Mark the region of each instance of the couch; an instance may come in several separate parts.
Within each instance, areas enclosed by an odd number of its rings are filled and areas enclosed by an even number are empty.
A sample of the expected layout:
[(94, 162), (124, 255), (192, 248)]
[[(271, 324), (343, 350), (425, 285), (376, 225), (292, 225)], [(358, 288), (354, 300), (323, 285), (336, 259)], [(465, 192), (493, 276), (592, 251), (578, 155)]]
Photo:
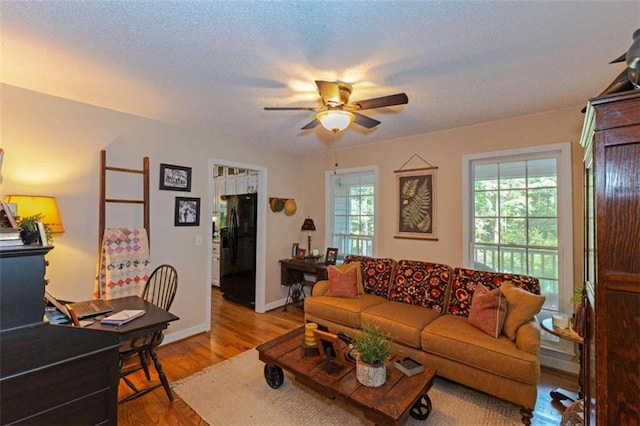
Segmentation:
[[(447, 265), (420, 261), (347, 255), (340, 270), (353, 269), (357, 271), (357, 295), (337, 297), (330, 292), (331, 282), (327, 280), (316, 283), (304, 303), (305, 321), (318, 323), (334, 333), (341, 332), (356, 336), (363, 323), (370, 323), (379, 327), (407, 353), (420, 352), (437, 371), (437, 375), (514, 403), (521, 407), (523, 424), (530, 423), (537, 396), (537, 386), (540, 376), (540, 331), (533, 317), (545, 300), (540, 294), (539, 281), (534, 277), (451, 267)], [(476, 300), (473, 294), (480, 288), (507, 295), (508, 288), (527, 299), (537, 299), (522, 314), (519, 298), (507, 304), (503, 330), (491, 331), (500, 334), (496, 337), (476, 327), (478, 314), (472, 311), (472, 301), (481, 300), (480, 289)], [(508, 321), (510, 329), (509, 336), (505, 335)]]

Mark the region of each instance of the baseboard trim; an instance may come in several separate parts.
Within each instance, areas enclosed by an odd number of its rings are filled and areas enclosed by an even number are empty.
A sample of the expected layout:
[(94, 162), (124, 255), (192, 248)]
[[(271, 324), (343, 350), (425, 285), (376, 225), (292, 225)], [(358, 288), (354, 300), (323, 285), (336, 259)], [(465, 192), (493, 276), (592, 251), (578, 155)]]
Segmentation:
[(284, 298), (279, 300), (278, 300), (265, 305), (265, 310), (267, 311), (279, 308), (284, 306), (286, 302), (286, 298)]
[(210, 326), (204, 323), (202, 323), (193, 327), (175, 332), (166, 334), (162, 344), (166, 344), (175, 342), (192, 336), (200, 333), (210, 331)]
[(574, 360), (573, 357), (567, 359), (566, 355), (542, 349), (540, 359), (541, 365), (574, 374), (578, 375), (580, 368), (579, 363)]

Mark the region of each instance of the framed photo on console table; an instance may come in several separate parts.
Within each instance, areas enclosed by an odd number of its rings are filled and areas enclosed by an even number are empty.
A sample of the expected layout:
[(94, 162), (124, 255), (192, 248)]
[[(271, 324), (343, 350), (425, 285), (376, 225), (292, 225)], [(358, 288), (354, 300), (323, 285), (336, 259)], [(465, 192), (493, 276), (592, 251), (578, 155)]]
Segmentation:
[(175, 202), (175, 207), (174, 226), (199, 226), (200, 216), (200, 198), (196, 198), (176, 197)]
[(395, 171), (397, 196), (396, 201), (396, 234), (394, 238), (420, 239), (437, 240), (437, 167)]
[(169, 190), (190, 192), (191, 188), (191, 181), (192, 169), (189, 167), (185, 167), (160, 163), (159, 181), (159, 190)]
[(327, 248), (326, 254), (325, 257), (325, 264), (330, 265), (335, 265), (337, 260), (338, 248)]

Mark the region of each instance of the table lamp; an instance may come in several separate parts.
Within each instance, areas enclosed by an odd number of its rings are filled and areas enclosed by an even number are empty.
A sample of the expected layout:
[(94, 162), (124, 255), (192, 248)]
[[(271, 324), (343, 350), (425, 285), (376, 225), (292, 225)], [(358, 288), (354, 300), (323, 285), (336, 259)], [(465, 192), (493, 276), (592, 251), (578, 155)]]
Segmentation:
[(4, 197), (4, 202), (17, 204), (18, 210), (17, 214), (21, 217), (27, 217), (40, 214), (42, 222), (48, 226), (53, 234), (57, 234), (64, 233), (64, 229), (55, 197), (45, 196), (17, 195), (8, 195)]
[(308, 233), (308, 247), (307, 256), (311, 256), (311, 231), (315, 231), (316, 229), (313, 219), (309, 217), (305, 219), (303, 224), (301, 228), (301, 231), (307, 231)]

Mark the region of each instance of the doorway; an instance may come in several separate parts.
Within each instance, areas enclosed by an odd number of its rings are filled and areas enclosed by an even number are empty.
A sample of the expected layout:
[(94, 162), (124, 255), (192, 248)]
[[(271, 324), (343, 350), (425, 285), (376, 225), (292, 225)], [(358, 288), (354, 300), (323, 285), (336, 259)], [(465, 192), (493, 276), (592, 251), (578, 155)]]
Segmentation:
[[(227, 213), (221, 211), (222, 206), (219, 202), (218, 194), (230, 192), (245, 193), (255, 193), (257, 197), (255, 250), (256, 254), (255, 269), (255, 313), (265, 313), (266, 261), (266, 241), (267, 169), (262, 166), (219, 159), (209, 159), (208, 185), (209, 201), (207, 205), (210, 219), (208, 223), (208, 234), (212, 238), (207, 238), (208, 244), (207, 252), (208, 278), (207, 283), (208, 287), (215, 282), (214, 270), (215, 262), (214, 246), (216, 241), (220, 241), (220, 223), (222, 215)], [(210, 324), (211, 298), (206, 299), (207, 324)]]

